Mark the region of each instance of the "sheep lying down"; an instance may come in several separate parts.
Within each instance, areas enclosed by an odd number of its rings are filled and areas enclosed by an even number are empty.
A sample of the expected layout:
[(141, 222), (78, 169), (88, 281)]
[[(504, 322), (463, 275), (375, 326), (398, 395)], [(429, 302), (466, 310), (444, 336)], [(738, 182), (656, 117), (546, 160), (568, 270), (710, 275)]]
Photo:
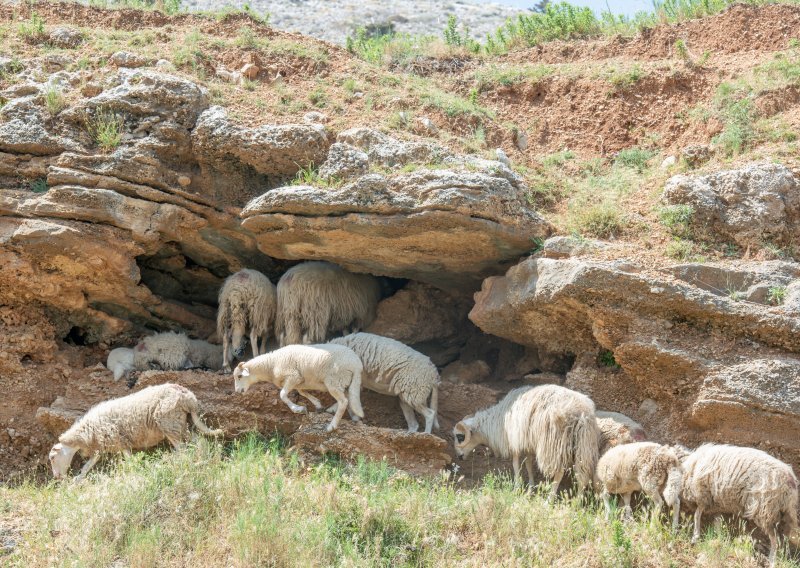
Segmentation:
[(66, 431), (61, 436), (50, 452), (49, 458), (55, 479), (65, 478), (75, 454), (79, 452), (88, 459), (77, 478), (82, 479), (97, 462), (103, 453), (129, 453), (134, 450), (151, 448), (166, 438), (176, 450), (186, 440), (188, 432), (188, 416), (190, 415), (195, 428), (203, 434), (214, 436), (221, 435), (224, 431), (208, 429), (200, 417), (200, 405), (195, 395), (188, 389), (180, 385), (169, 383), (148, 387), (130, 395), (102, 402), (92, 407)]
[(203, 340), (191, 339), (183, 333), (167, 332), (162, 332), (143, 338), (133, 350), (133, 365), (136, 370), (142, 371), (154, 368), (174, 371), (195, 368), (203, 368), (213, 370), (219, 370), (222, 366), (222, 346), (211, 344)]
[(287, 396), (294, 389), (311, 402), (318, 411), (322, 409), (322, 403), (307, 391), (328, 391), (338, 403), (338, 409), (327, 429), (328, 433), (335, 429), (348, 406), (356, 416), (363, 418), (364, 414), (360, 400), (360, 392), (363, 369), (361, 361), (352, 350), (342, 345), (290, 345), (239, 364), (234, 370), (234, 387), (236, 393), (245, 393), (253, 384), (264, 381), (269, 382), (280, 388), (280, 399), (295, 413), (306, 413), (306, 407), (294, 404)]

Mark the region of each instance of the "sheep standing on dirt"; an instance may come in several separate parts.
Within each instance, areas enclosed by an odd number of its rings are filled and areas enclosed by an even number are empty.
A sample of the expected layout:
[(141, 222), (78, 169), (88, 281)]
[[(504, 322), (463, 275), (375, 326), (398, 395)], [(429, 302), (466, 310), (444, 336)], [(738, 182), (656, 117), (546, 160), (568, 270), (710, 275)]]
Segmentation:
[(632, 492), (642, 491), (652, 499), (659, 512), (664, 502), (672, 508), (673, 517), (672, 524), (673, 530), (677, 530), (679, 519), (681, 486), (683, 471), (678, 457), (672, 448), (651, 442), (635, 442), (612, 447), (599, 458), (596, 471), (596, 488), (600, 490), (608, 515), (611, 513), (610, 494), (621, 494), (624, 500), (626, 517), (632, 516), (630, 504)]
[[(222, 369), (230, 373), (230, 365), (234, 357), (241, 357), (244, 353), (246, 336), (248, 332), (254, 357), (266, 352), (269, 332), (273, 325), (276, 311), (276, 288), (268, 278), (259, 272), (249, 269), (243, 269), (227, 278), (219, 292), (217, 322), (217, 333), (223, 342)], [(260, 349), (258, 342), (260, 336), (262, 340)]]
[(377, 306), (381, 293), (380, 284), (377, 278), (367, 274), (353, 274), (332, 263), (316, 261), (302, 263), (291, 268), (280, 279), (277, 286), (277, 297), (278, 311), (276, 329), (280, 345), (322, 343), (335, 334), (359, 331), (367, 326), (375, 319)]
[(769, 563), (774, 568), (780, 532), (788, 536), (797, 526), (798, 488), (797, 479), (790, 466), (762, 451), (756, 449), (726, 445), (704, 444), (694, 451), (683, 462), (684, 471), (682, 495), (683, 500), (695, 506), (693, 542), (699, 540), (702, 515), (706, 512), (736, 514), (753, 521), (768, 537), (770, 542)]
[(168, 383), (145, 388), (136, 393), (100, 403), (92, 407), (65, 432), (59, 438), (59, 442), (54, 445), (49, 456), (54, 477), (58, 479), (66, 476), (74, 456), (78, 452), (89, 458), (77, 478), (81, 480), (99, 459), (102, 453), (119, 452), (127, 454), (136, 449), (145, 449), (156, 445), (166, 438), (176, 450), (187, 437), (187, 415), (191, 415), (195, 427), (204, 434), (215, 436), (222, 434), (222, 430), (210, 430), (199, 417), (199, 403), (194, 394), (183, 386)]
[(306, 413), (306, 407), (294, 404), (287, 396), (291, 391), (296, 390), (313, 404), (317, 411), (323, 410), (321, 402), (307, 391), (312, 390), (329, 392), (337, 402), (338, 407), (332, 420), (325, 430), (329, 432), (335, 429), (348, 406), (357, 417), (363, 418), (364, 414), (360, 400), (360, 392), (363, 370), (362, 362), (352, 350), (342, 345), (290, 345), (239, 364), (234, 370), (234, 387), (236, 393), (245, 393), (252, 384), (265, 381), (273, 384), (281, 389), (280, 398), (294, 413)]
[(127, 375), (135, 369), (134, 360), (134, 350), (129, 348), (115, 348), (108, 353), (106, 368), (113, 372), (115, 382)]
[(154, 368), (173, 371), (186, 369), (190, 366), (187, 356), (190, 350), (189, 338), (184, 334), (172, 332), (162, 332), (143, 338), (134, 349), (134, 366), (136, 370), (142, 371)]
[(364, 367), (363, 387), (381, 394), (398, 397), (402, 411), (407, 423), (409, 432), (416, 432), (419, 426), (414, 413), (416, 411), (425, 418), (425, 433), (431, 433), (433, 427), (438, 427), (437, 415), (439, 374), (435, 366), (429, 358), (400, 342), (390, 338), (361, 332), (334, 339), (329, 343), (347, 346), (360, 357)]
[(520, 457), (524, 456), (530, 482), (533, 483), (533, 462), (534, 458), (543, 475), (552, 481), (551, 500), (555, 495), (561, 480), (568, 469), (572, 468), (581, 488), (591, 487), (597, 462), (600, 435), (595, 415), (595, 404), (583, 394), (555, 385), (543, 385), (536, 387), (522, 387), (511, 391), (497, 404), (459, 422), (454, 429), (456, 454), (463, 459), (478, 445), (485, 444), (500, 458), (512, 457), (515, 480), (520, 480)]
[(597, 421), (601, 432), (600, 451), (601, 456), (612, 447), (623, 444), (646, 441), (647, 437), (643, 427), (637, 422), (621, 413), (606, 411), (596, 411)]

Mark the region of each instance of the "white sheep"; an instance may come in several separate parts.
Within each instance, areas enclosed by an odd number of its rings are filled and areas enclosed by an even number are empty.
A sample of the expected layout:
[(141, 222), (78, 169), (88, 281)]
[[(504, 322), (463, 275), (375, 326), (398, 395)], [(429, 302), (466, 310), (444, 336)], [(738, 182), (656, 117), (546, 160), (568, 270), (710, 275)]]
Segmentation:
[(543, 385), (535, 387), (523, 387), (512, 390), (497, 404), (459, 422), (454, 428), (456, 454), (463, 459), (479, 444), (487, 445), (499, 458), (512, 458), (515, 481), (520, 480), (520, 456), (524, 457), (530, 482), (533, 483), (533, 459), (545, 477), (553, 480), (550, 499), (555, 496), (558, 486), (567, 470), (572, 468), (579, 485), (583, 488), (591, 486), (597, 461), (600, 435), (595, 415), (595, 405), (586, 395), (555, 385)]
[(189, 339), (189, 350), (187, 353), (187, 365), (191, 368), (200, 368), (214, 370), (220, 370), (222, 366), (223, 354), (223, 347), (218, 345), (212, 344), (206, 341), (195, 339)]
[(425, 419), (425, 433), (431, 433), (433, 427), (438, 427), (437, 415), (439, 376), (438, 370), (428, 357), (396, 340), (373, 334), (360, 332), (335, 339), (329, 343), (347, 346), (359, 356), (364, 367), (363, 387), (381, 394), (398, 397), (402, 411), (407, 423), (409, 432), (416, 432), (419, 427), (414, 412), (419, 412)]
[(601, 432), (600, 451), (601, 456), (610, 448), (621, 444), (626, 444), (634, 442), (647, 441), (647, 436), (643, 427), (637, 422), (623, 414), (615, 412), (605, 411), (596, 411), (597, 422)]
[(107, 358), (106, 367), (113, 372), (115, 382), (127, 375), (135, 369), (134, 362), (134, 350), (130, 348), (117, 348), (110, 351)]
[(204, 434), (215, 436), (222, 434), (222, 430), (210, 430), (199, 417), (199, 403), (194, 394), (183, 386), (168, 383), (145, 388), (133, 394), (99, 403), (91, 408), (66, 431), (59, 438), (59, 442), (54, 445), (49, 455), (54, 477), (58, 479), (66, 476), (74, 456), (78, 452), (88, 459), (77, 478), (81, 480), (99, 459), (102, 453), (117, 452), (128, 454), (133, 450), (149, 448), (156, 445), (166, 438), (176, 450), (187, 437), (187, 415), (191, 415), (192, 421), (197, 429)]
[(278, 309), (276, 329), (280, 345), (322, 343), (335, 334), (359, 331), (367, 326), (375, 319), (377, 306), (381, 293), (380, 284), (377, 278), (367, 274), (353, 274), (330, 262), (312, 261), (298, 264), (287, 271), (280, 279), (277, 286), (277, 301)]
[(134, 369), (141, 371), (153, 368), (159, 368), (163, 370), (182, 370), (190, 367), (187, 355), (190, 350), (189, 338), (185, 334), (172, 332), (162, 332), (143, 338), (134, 349)]
[(699, 540), (702, 515), (707, 512), (737, 514), (752, 521), (768, 536), (770, 543), (769, 561), (771, 567), (775, 565), (780, 532), (789, 535), (797, 526), (798, 489), (797, 478), (789, 465), (758, 449), (726, 445), (704, 444), (683, 460), (684, 474), (683, 478), (682, 499), (695, 506), (693, 542)]
[(236, 393), (245, 393), (253, 383), (265, 381), (270, 382), (281, 389), (280, 398), (294, 413), (306, 413), (306, 407), (294, 404), (287, 396), (292, 390), (296, 390), (313, 404), (317, 411), (322, 409), (321, 401), (306, 391), (315, 390), (329, 392), (337, 402), (338, 406), (336, 413), (325, 431), (329, 432), (335, 429), (348, 406), (357, 417), (363, 418), (364, 414), (360, 399), (360, 392), (363, 370), (362, 362), (352, 350), (343, 345), (290, 345), (239, 364), (234, 370), (234, 387)]
[(632, 516), (630, 503), (632, 492), (643, 491), (655, 504), (658, 512), (665, 501), (672, 509), (673, 516), (672, 523), (673, 530), (677, 530), (679, 519), (681, 485), (683, 472), (679, 458), (672, 448), (651, 442), (634, 442), (613, 447), (601, 456), (597, 464), (595, 482), (596, 488), (600, 490), (608, 515), (611, 513), (610, 494), (621, 494), (624, 500), (626, 517)]
[[(222, 367), (224, 371), (230, 372), (230, 365), (234, 357), (241, 357), (244, 353), (246, 336), (248, 332), (254, 357), (266, 352), (269, 333), (275, 319), (277, 296), (276, 287), (266, 276), (255, 270), (243, 269), (228, 277), (219, 292), (217, 320), (217, 334), (222, 340), (223, 346)], [(259, 349), (259, 336), (263, 339)]]

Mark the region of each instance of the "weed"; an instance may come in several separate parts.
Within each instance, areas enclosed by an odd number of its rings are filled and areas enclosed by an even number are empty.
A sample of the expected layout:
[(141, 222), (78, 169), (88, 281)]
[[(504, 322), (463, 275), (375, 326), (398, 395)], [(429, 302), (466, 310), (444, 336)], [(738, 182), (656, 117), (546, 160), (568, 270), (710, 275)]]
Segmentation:
[(603, 366), (606, 367), (618, 369), (620, 366), (616, 361), (612, 351), (605, 349), (601, 349), (598, 355), (598, 363)]
[(640, 172), (644, 171), (647, 166), (647, 162), (656, 154), (653, 150), (637, 147), (633, 147), (618, 151), (614, 162), (623, 166), (632, 168)]
[(61, 112), (66, 106), (66, 101), (61, 91), (53, 85), (47, 87), (44, 94), (45, 105), (50, 115), (55, 116)]
[(43, 193), (47, 192), (49, 188), (47, 182), (45, 178), (39, 178), (34, 180), (29, 183), (29, 188), (32, 192), (37, 193)]
[(400, 111), (392, 114), (387, 118), (387, 126), (392, 129), (397, 130), (408, 130), (413, 124), (412, 115), (409, 111)]
[(235, 42), (237, 46), (244, 48), (251, 48), (249, 49), (257, 48), (259, 44), (258, 39), (253, 29), (248, 26), (244, 26), (239, 28), (237, 37)]
[(679, 39), (674, 42), (674, 50), (677, 56), (687, 64), (692, 64), (692, 59), (686, 43), (683, 39)]
[(619, 206), (615, 201), (610, 200), (606, 200), (599, 203), (590, 204), (582, 206), (575, 212), (574, 219), (578, 229), (582, 232), (600, 238), (608, 238), (616, 235), (620, 233), (624, 225), (624, 218)]
[(545, 239), (539, 237), (535, 237), (531, 238), (532, 245), (533, 245), (530, 251), (531, 255), (535, 254), (544, 248)]
[(615, 70), (608, 79), (617, 90), (622, 90), (627, 89), (634, 85), (646, 76), (646, 74), (638, 64), (637, 64), (627, 70), (620, 72)]
[(724, 125), (723, 131), (713, 140), (727, 156), (738, 155), (748, 147), (754, 136), (753, 122), (755, 118), (755, 110), (753, 104), (751, 89), (723, 82), (719, 87), (717, 92), (716, 103), (720, 117)]
[(324, 108), (328, 103), (328, 98), (324, 90), (320, 85), (313, 90), (309, 94), (309, 100), (311, 104), (319, 108)]
[(664, 227), (668, 229), (670, 233), (679, 237), (690, 237), (692, 233), (691, 226), (694, 215), (694, 207), (688, 204), (678, 204), (661, 207), (658, 211), (658, 216), (659, 220)]
[(546, 168), (563, 166), (566, 162), (574, 159), (576, 154), (568, 149), (563, 150), (546, 156), (542, 160), (542, 165)]
[(786, 294), (787, 288), (784, 286), (773, 286), (768, 289), (767, 299), (771, 304), (776, 305), (780, 305), (784, 302)]
[(93, 117), (88, 124), (88, 130), (101, 150), (108, 152), (118, 147), (121, 142), (124, 126), (124, 118), (120, 115), (109, 109), (98, 109)]
[(245, 90), (250, 91), (255, 91), (259, 83), (256, 81), (245, 78), (243, 78), (242, 82), (242, 86)]
[(695, 249), (695, 245), (690, 241), (676, 237), (667, 244), (665, 251), (666, 255), (671, 258), (682, 261), (690, 261), (694, 256), (696, 251)]
[(454, 15), (450, 15), (446, 26), (443, 33), (445, 42), (447, 46), (464, 48), (471, 52), (476, 53), (481, 52), (481, 47), (480, 43), (469, 37), (469, 28), (465, 27), (463, 33), (458, 31), (457, 19)]
[(44, 19), (34, 11), (32, 11), (29, 19), (19, 24), (17, 31), (20, 37), (26, 42), (34, 44), (43, 42), (45, 39), (45, 28)]

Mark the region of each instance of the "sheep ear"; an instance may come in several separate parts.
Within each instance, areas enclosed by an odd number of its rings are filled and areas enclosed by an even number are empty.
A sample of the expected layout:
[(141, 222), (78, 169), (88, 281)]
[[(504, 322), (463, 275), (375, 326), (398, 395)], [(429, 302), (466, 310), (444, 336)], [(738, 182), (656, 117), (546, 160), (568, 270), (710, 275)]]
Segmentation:
[(244, 362), (241, 362), (237, 364), (237, 368), (242, 369), (244, 368)]
[(243, 367), (242, 369), (241, 376), (246, 377), (250, 376), (250, 372), (249, 369)]

